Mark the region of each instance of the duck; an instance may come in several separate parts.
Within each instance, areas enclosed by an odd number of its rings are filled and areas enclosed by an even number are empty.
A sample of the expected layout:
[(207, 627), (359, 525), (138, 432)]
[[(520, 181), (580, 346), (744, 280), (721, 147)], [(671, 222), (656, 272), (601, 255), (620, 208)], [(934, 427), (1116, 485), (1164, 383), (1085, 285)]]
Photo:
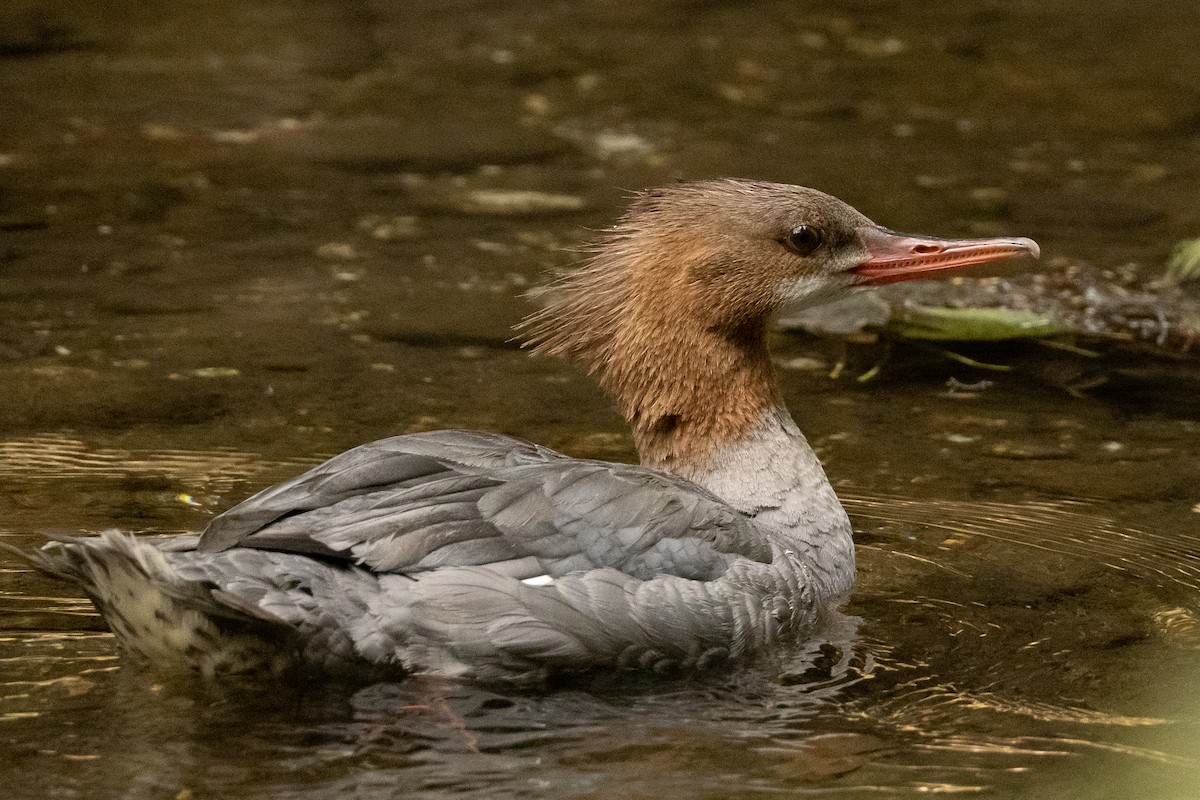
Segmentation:
[(587, 370), (629, 423), (640, 464), (576, 458), (505, 434), (451, 430), (402, 434), (356, 447), (215, 515), (201, 533), (153, 538), (112, 530), (89, 536), (60, 535), (22, 556), (46, 574), (73, 582), (94, 602), (124, 654), (157, 667), (190, 670), (208, 676), (301, 668), (325, 673), (367, 668), (456, 679), (526, 683), (589, 670), (681, 671), (750, 660), (811, 636), (828, 610), (845, 601), (855, 582), (852, 526), (819, 460), (786, 408), (766, 342), (776, 312), (818, 304), (866, 287), (943, 274), (973, 264), (1040, 254), (1029, 238), (949, 239), (902, 234), (879, 226), (846, 203), (809, 187), (725, 178), (683, 183), (639, 192), (616, 225), (601, 234), (584, 265), (553, 283), (543, 307), (519, 325), (519, 335), (535, 355), (568, 356)]

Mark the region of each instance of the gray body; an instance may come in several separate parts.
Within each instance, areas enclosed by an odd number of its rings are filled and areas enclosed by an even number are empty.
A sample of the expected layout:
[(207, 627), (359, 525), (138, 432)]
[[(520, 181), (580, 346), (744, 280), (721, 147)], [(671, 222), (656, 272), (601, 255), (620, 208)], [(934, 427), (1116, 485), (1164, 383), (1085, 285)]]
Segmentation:
[(837, 199), (804, 187), (726, 180), (682, 184), (643, 193), (599, 244), (589, 264), (565, 277), (521, 329), (535, 353), (571, 356), (587, 368), (629, 423), (644, 467), (579, 460), (510, 437), (450, 431), (395, 437), (351, 450), (216, 517), (202, 535), (155, 544), (113, 532), (96, 538), (59, 541), (31, 557), (44, 570), (77, 581), (94, 600), (126, 649), (158, 663), (179, 663), (210, 673), (302, 665), (324, 669), (369, 665), (459, 677), (522, 680), (598, 667), (687, 668), (752, 656), (808, 631), (825, 605), (850, 592), (855, 571), (850, 525), (816, 457), (785, 409), (767, 347), (767, 324), (782, 305), (814, 304), (857, 286), (883, 284), (1038, 251), (1028, 239), (943, 240), (888, 232)]
[(302, 666), (328, 670), (367, 665), (464, 678), (525, 681), (590, 668), (688, 669), (755, 655), (812, 627), (824, 602), (848, 593), (855, 572), (849, 524), (814, 454), (784, 411), (766, 418), (754, 437), (728, 446), (715, 471), (683, 478), (643, 467), (574, 459), (518, 439), (492, 434), (445, 431), (396, 437), (355, 448), (288, 482), (259, 493), (214, 519), (202, 536), (150, 541), (118, 533), (53, 543), (34, 556), (40, 568), (78, 582), (93, 599), (126, 650), (161, 665), (178, 663), (210, 674)]

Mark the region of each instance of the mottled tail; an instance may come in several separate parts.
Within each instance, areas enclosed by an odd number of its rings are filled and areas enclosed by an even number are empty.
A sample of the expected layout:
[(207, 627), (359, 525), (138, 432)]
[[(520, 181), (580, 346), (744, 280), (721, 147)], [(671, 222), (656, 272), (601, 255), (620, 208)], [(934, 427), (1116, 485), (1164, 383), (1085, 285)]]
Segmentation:
[(43, 573), (76, 584), (88, 595), (124, 650), (157, 666), (191, 668), (208, 675), (262, 670), (277, 671), (291, 665), (294, 650), (287, 641), (294, 633), (293, 627), (207, 581), (183, 578), (160, 549), (129, 534), (110, 529), (95, 537), (51, 536), (52, 541), (39, 550), (25, 551), (0, 542), (0, 548), (13, 553)]

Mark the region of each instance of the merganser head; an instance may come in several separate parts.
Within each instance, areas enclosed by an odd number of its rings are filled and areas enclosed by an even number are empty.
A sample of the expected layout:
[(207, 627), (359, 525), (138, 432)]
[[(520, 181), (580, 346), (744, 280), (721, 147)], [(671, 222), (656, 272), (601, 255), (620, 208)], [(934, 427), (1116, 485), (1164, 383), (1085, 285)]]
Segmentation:
[[(899, 234), (881, 227), (844, 202), (816, 190), (791, 185), (735, 180), (715, 180), (680, 184), (640, 193), (620, 222), (595, 245), (591, 263), (565, 277), (550, 294), (548, 306), (523, 324), (527, 342), (539, 353), (572, 355), (585, 362), (633, 425), (643, 457), (663, 430), (676, 439), (684, 421), (691, 422), (691, 439), (737, 435), (736, 426), (721, 421), (752, 416), (739, 409), (781, 404), (764, 343), (767, 322), (781, 307), (817, 304), (854, 288), (930, 276), (972, 264), (1040, 253), (1037, 244), (1026, 238), (947, 239)], [(727, 410), (703, 411), (701, 404), (719, 401)]]
[(587, 351), (610, 333), (619, 316), (636, 315), (637, 308), (652, 309), (656, 322), (675, 320), (682, 314), (712, 330), (731, 332), (760, 327), (779, 307), (817, 304), (852, 289), (932, 276), (969, 265), (1040, 253), (1037, 243), (1027, 238), (948, 239), (900, 234), (881, 227), (844, 202), (819, 191), (798, 186), (738, 180), (688, 182), (639, 194), (622, 220), (595, 245), (592, 264), (567, 276), (557, 287), (546, 310), (527, 321), (528, 341), (539, 351), (587, 356)]
[(637, 199), (609, 242), (645, 248), (647, 256), (672, 256), (680, 271), (678, 276), (700, 303), (721, 313), (737, 316), (770, 313), (783, 304), (816, 304), (853, 287), (878, 285), (929, 276), (973, 264), (1027, 255), (1039, 256), (1038, 244), (1027, 238), (981, 239), (944, 239), (895, 233), (878, 225), (847, 204), (817, 190), (788, 185), (731, 180), (688, 183), (649, 191)]

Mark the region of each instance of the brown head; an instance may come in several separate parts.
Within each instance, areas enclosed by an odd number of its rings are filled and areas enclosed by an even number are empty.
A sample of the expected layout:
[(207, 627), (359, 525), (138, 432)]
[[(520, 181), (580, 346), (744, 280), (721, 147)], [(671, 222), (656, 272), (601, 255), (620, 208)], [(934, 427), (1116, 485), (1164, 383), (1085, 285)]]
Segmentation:
[(585, 363), (630, 422), (643, 463), (688, 474), (722, 444), (748, 435), (781, 402), (765, 343), (766, 326), (779, 307), (821, 303), (855, 287), (920, 277), (973, 263), (1038, 253), (1036, 244), (1027, 239), (950, 240), (907, 236), (882, 229), (852, 207), (824, 193), (798, 186), (734, 180), (684, 183), (640, 194), (622, 220), (597, 243), (591, 263), (560, 281), (546, 308), (523, 323), (527, 343), (538, 353), (573, 356)]

